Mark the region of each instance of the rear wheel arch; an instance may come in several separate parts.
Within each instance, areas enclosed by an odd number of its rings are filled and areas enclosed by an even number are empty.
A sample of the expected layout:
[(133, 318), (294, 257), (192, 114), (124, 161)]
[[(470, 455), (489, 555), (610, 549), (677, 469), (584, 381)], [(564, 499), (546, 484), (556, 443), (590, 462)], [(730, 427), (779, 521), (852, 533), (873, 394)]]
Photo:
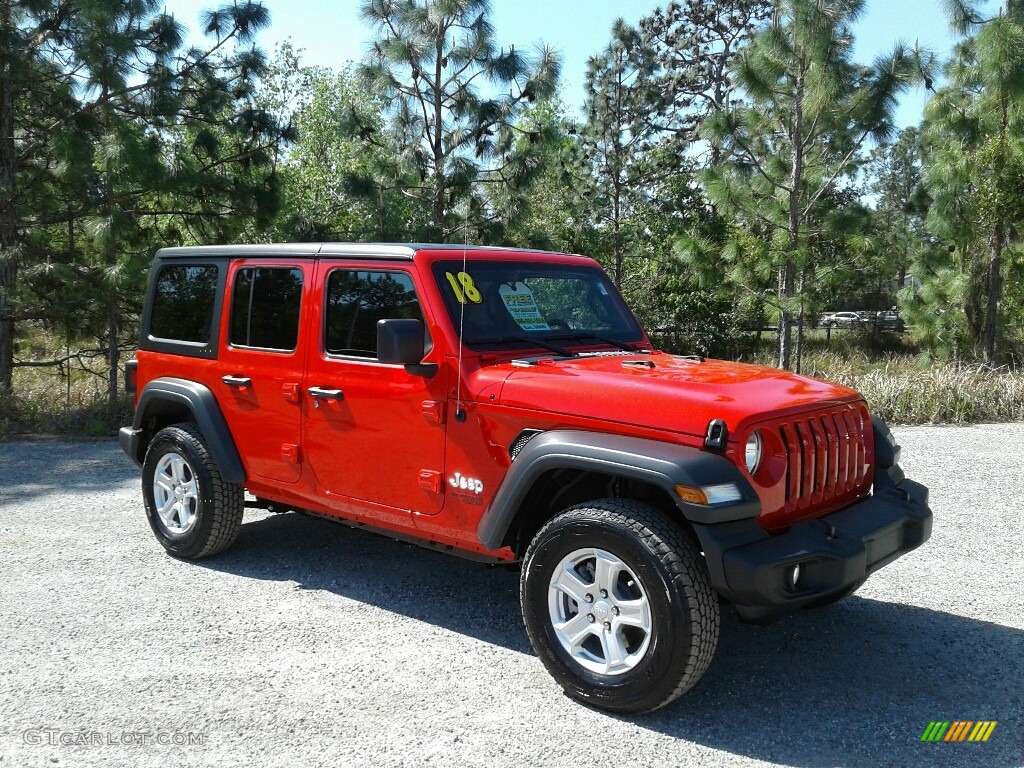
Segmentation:
[(196, 425), (219, 468), (224, 480), (231, 483), (243, 483), (246, 479), (245, 468), (227, 423), (212, 391), (201, 383), (188, 380), (168, 377), (153, 380), (144, 387), (137, 402), (133, 427), (139, 434), (136, 461), (141, 464), (151, 441), (163, 429), (174, 424), (190, 422)]

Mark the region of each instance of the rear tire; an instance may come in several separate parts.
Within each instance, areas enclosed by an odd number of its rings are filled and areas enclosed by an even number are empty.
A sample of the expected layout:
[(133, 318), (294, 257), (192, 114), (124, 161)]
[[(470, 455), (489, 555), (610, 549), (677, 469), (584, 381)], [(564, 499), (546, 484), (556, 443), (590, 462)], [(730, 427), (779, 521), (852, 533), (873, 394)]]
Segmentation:
[(199, 429), (192, 423), (182, 423), (160, 430), (149, 445), (143, 465), (142, 479), (144, 502), (149, 523), (158, 540), (172, 556), (189, 560), (210, 556), (227, 548), (235, 541), (241, 524), (244, 508), (244, 492), (241, 485), (224, 481)]
[(602, 709), (627, 714), (641, 714), (662, 707), (692, 688), (708, 669), (719, 638), (719, 605), (697, 546), (680, 526), (647, 504), (619, 499), (591, 502), (567, 509), (539, 530), (526, 552), (521, 575), (521, 604), (527, 633), (541, 661), (570, 697)]

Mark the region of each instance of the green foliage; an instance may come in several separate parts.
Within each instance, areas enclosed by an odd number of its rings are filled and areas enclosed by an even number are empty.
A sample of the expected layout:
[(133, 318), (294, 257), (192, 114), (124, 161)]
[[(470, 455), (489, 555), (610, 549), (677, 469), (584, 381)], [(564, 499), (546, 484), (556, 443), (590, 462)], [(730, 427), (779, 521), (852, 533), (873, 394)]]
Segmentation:
[(693, 279), (681, 274), (673, 274), (655, 283), (652, 323), (642, 316), (655, 344), (666, 351), (682, 354), (698, 354), (720, 357), (730, 354), (736, 335), (736, 318), (730, 297), (711, 290), (698, 288)]
[[(524, 127), (531, 127), (545, 137), (536, 154), (537, 168), (529, 182), (519, 189), (491, 189), (488, 196), (489, 206), (506, 213), (507, 219), (503, 238), (497, 241), (504, 244), (565, 252), (597, 255), (601, 246), (598, 232), (589, 213), (592, 198), (589, 178), (582, 179), (580, 170), (581, 144), (577, 127), (568, 116), (565, 105), (558, 100), (541, 100), (525, 108), (519, 119)], [(529, 134), (523, 134), (518, 142), (530, 142)]]
[[(132, 336), (147, 266), (156, 247), (194, 242), (226, 242), (267, 229), (279, 206), (279, 190), (273, 167), (280, 143), (291, 137), (270, 111), (256, 101), (256, 82), (266, 68), (262, 54), (251, 45), (255, 33), (270, 22), (262, 4), (248, 1), (223, 5), (203, 16), (210, 46), (186, 48), (184, 30), (153, 0), (42, 0), (17, 4), (0, 40), (0, 125), (11, 125), (10, 131), (0, 131), (0, 173), (7, 196), (0, 200), (0, 313), (9, 305), (15, 318), (38, 318), (85, 341), (92, 339), (107, 347), (109, 401), (116, 402), (121, 339)], [(14, 322), (0, 322), (0, 389), (13, 361), (14, 350), (3, 346)]]
[[(791, 367), (791, 325), (815, 306), (814, 286), (859, 268), (858, 257), (866, 251), (865, 213), (850, 203), (856, 192), (845, 187), (858, 165), (858, 153), (868, 139), (881, 140), (889, 137), (895, 97), (919, 76), (923, 65), (919, 57), (899, 46), (867, 68), (853, 63), (851, 25), (864, 7), (858, 0), (825, 3), (793, 0), (777, 4), (771, 25), (757, 32), (737, 59), (732, 70), (746, 100), (709, 116), (701, 133), (715, 148), (720, 162), (702, 176), (711, 201), (761, 241), (762, 246), (751, 248), (745, 241), (721, 248), (724, 258), (733, 264), (730, 277), (741, 286), (745, 276), (774, 274), (776, 289), (770, 300), (780, 319), (778, 365)], [(682, 253), (691, 259), (699, 258), (710, 249), (683, 246)], [(795, 361), (799, 371), (801, 338), (798, 334)], [(757, 258), (757, 264), (739, 265), (747, 257)]]
[(649, 119), (655, 96), (653, 77), (656, 65), (652, 51), (643, 45), (638, 31), (618, 19), (612, 30), (612, 41), (602, 53), (589, 59), (585, 88), (586, 94), (585, 109), (587, 120), (581, 135), (582, 167), (579, 182), (590, 187), (590, 213), (597, 228), (603, 231), (610, 251), (610, 269), (615, 285), (623, 285), (626, 252), (633, 251), (640, 232), (636, 225), (640, 210), (650, 195), (650, 185), (661, 171), (652, 161), (650, 150), (657, 140), (658, 131)]
[(40, 323), (30, 321), (23, 325), (22, 344), (33, 358), (57, 361), (55, 366), (18, 367), (14, 373), (14, 386), (10, 392), (0, 392), (0, 441), (21, 436), (73, 435), (93, 438), (111, 436), (121, 426), (130, 422), (132, 407), (131, 396), (121, 392), (113, 404), (108, 399), (106, 389), (106, 371), (102, 368), (106, 350), (70, 350), (67, 337), (63, 339), (42, 327)]
[[(734, 59), (747, 43), (756, 28), (768, 20), (772, 6), (768, 0), (726, 0), (710, 3), (699, 0), (672, 0), (663, 8), (658, 8), (639, 22), (642, 44), (649, 49), (657, 67), (652, 79), (651, 108), (654, 120), (660, 129), (670, 131), (668, 138), (689, 145), (698, 139), (700, 129), (707, 117), (724, 109), (733, 90), (729, 71)], [(718, 161), (713, 150), (709, 161), (714, 166)]]
[[(364, 0), (360, 13), (378, 35), (367, 58), (358, 68), (361, 76), (384, 109), (386, 128), (380, 131), (370, 122), (359, 121), (357, 129), (362, 140), (396, 160), (395, 188), (430, 212), (426, 223), (434, 239), (443, 242), (460, 232), (468, 219), (475, 230), (486, 232), (502, 219), (486, 206), (482, 190), (486, 186), (517, 188), (528, 182), (537, 170), (540, 133), (518, 120), (525, 105), (554, 95), (560, 70), (560, 58), (549, 48), (541, 47), (532, 58), (512, 46), (507, 49), (497, 47), (487, 0)], [(477, 83), (486, 82), (494, 95), (482, 96)], [(524, 135), (532, 139), (524, 144), (516, 140)]]
[(994, 17), (983, 20), (974, 2), (958, 2), (951, 5), (951, 24), (960, 34), (973, 33), (959, 43), (945, 70), (947, 82), (928, 103), (923, 131), (927, 151), (926, 174), (927, 189), (934, 199), (927, 221), (931, 232), (954, 246), (956, 256), (942, 275), (972, 341), (987, 362), (994, 362), (1007, 317), (1018, 315), (1022, 306), (1001, 306), (1006, 276), (1016, 272), (1021, 259), (1021, 222), (1024, 212), (1024, 12), (1010, 1)]
[(338, 73), (323, 68), (303, 67), (296, 51), (285, 45), (272, 63), (272, 74), (265, 87), (289, 100), (289, 116), (297, 137), (280, 164), (283, 192), (282, 213), (277, 222), (278, 239), (289, 241), (382, 241), (418, 239), (428, 210), (400, 192), (404, 178), (395, 157), (366, 142), (363, 137), (383, 131), (382, 104), (347, 66)]

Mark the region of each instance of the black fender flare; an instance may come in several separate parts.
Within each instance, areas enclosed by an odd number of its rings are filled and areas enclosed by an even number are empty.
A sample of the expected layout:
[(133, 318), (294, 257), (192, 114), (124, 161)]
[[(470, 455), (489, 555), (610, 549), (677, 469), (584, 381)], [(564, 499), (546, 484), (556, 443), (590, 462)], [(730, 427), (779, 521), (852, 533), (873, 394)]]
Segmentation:
[[(760, 513), (760, 502), (756, 493), (738, 468), (724, 456), (692, 447), (635, 437), (574, 430), (553, 430), (537, 434), (517, 453), (506, 475), (478, 524), (477, 535), (483, 545), (492, 550), (501, 548), (525, 498), (536, 481), (545, 473), (557, 469), (584, 469), (643, 481), (664, 489), (675, 502), (685, 518), (693, 523), (710, 524), (754, 517)], [(683, 501), (674, 491), (675, 485), (708, 486), (734, 483), (742, 496), (739, 501), (726, 505), (704, 506)]]
[(142, 463), (145, 447), (139, 438), (142, 433), (145, 418), (167, 411), (167, 405), (185, 406), (201, 432), (224, 480), (230, 483), (243, 483), (246, 479), (246, 472), (226, 421), (212, 391), (203, 384), (180, 378), (165, 377), (152, 380), (143, 389), (137, 401), (132, 428), (127, 436), (122, 429), (122, 445), (136, 463)]

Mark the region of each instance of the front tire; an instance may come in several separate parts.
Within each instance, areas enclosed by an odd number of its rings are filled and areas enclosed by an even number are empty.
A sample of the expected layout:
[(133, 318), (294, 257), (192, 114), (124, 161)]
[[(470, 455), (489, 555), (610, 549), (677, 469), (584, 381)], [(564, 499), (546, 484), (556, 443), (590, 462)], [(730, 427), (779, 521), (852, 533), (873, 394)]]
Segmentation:
[(200, 431), (193, 423), (182, 423), (160, 430), (149, 445), (143, 466), (142, 479), (144, 500), (149, 523), (158, 540), (171, 555), (184, 559), (197, 559), (215, 554), (227, 548), (235, 541), (241, 524), (244, 508), (244, 491), (240, 485), (224, 481)]
[(640, 714), (662, 707), (692, 688), (706, 672), (717, 646), (720, 619), (718, 602), (699, 551), (681, 527), (649, 505), (627, 500), (602, 500), (573, 507), (555, 517), (538, 532), (527, 550), (521, 577), (521, 603), (527, 633), (541, 661), (570, 697), (602, 709), (627, 714)]

